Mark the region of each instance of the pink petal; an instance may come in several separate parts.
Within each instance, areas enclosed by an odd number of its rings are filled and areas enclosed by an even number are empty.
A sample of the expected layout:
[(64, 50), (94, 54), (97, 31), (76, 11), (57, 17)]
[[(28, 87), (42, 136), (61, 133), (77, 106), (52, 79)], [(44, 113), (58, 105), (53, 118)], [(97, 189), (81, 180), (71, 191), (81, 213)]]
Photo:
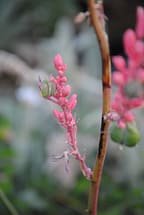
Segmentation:
[(126, 31), (123, 36), (123, 39), (125, 51), (128, 56), (135, 59), (135, 49), (136, 39), (136, 35), (134, 31), (130, 29)]
[(112, 59), (112, 61), (117, 70), (122, 71), (126, 68), (126, 64), (124, 58), (121, 56), (114, 56)]
[(142, 39), (144, 36), (144, 11), (143, 7), (138, 7), (137, 10), (137, 17), (136, 30), (136, 34), (139, 39)]
[(123, 74), (119, 72), (115, 72), (115, 74), (114, 72), (112, 78), (113, 76), (113, 80), (116, 85), (121, 85), (119, 86), (124, 85), (125, 81), (124, 76)]
[(60, 54), (57, 54), (54, 59), (54, 64), (55, 68), (59, 71), (62, 70), (60, 71), (65, 71), (66, 69), (66, 64), (64, 64), (62, 58)]

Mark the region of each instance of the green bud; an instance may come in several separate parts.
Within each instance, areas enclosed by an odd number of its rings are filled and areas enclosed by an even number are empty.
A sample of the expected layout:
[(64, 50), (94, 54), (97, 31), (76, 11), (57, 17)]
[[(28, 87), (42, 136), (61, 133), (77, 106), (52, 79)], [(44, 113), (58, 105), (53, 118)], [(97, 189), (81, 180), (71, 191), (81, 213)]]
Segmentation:
[(117, 124), (113, 124), (110, 130), (110, 134), (111, 138), (113, 141), (122, 145), (124, 145), (128, 147), (133, 147), (137, 145), (137, 144), (140, 140), (140, 134), (137, 128), (135, 123), (127, 123), (127, 125), (125, 129), (119, 128)]
[(111, 127), (110, 131), (110, 135), (112, 140), (117, 143), (121, 143), (123, 138), (124, 129), (119, 128), (117, 124), (115, 122)]
[(40, 87), (42, 96), (45, 97), (49, 97), (54, 95), (56, 91), (55, 85), (53, 83), (46, 80), (45, 80), (41, 82), (41, 86)]
[(128, 124), (127, 125), (127, 129), (126, 127), (124, 138), (124, 142), (126, 146), (131, 147), (135, 146), (140, 140), (140, 134), (137, 128), (135, 123), (130, 123)]

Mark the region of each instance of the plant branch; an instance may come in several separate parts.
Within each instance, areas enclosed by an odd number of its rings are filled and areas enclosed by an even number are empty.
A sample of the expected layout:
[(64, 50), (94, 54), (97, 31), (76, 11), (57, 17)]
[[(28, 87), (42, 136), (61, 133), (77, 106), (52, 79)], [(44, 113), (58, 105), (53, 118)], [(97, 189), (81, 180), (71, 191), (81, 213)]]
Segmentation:
[(94, 0), (88, 0), (88, 4), (90, 15), (90, 20), (92, 25), (93, 25), (99, 45), (101, 53), (102, 63), (102, 75), (103, 101), (102, 113), (101, 122), (101, 127), (99, 145), (98, 151), (93, 171), (93, 174), (91, 180), (91, 184), (89, 196), (88, 214), (91, 215), (97, 215), (97, 209), (99, 190), (103, 169), (105, 158), (107, 151), (108, 138), (109, 126), (110, 123), (108, 119), (105, 118), (106, 114), (110, 111), (111, 101), (111, 67), (109, 49), (108, 41), (106, 33), (102, 24), (100, 18), (97, 13)]
[(17, 211), (16, 210), (5, 194), (0, 188), (0, 197), (7, 208), (11, 214), (12, 215), (18, 215)]

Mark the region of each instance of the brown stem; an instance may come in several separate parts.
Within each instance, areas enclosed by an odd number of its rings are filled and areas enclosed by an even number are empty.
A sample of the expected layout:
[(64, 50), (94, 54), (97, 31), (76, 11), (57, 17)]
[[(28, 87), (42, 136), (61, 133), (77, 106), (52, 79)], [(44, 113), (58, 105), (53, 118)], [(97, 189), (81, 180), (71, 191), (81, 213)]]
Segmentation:
[(111, 97), (111, 65), (110, 60), (109, 47), (106, 32), (105, 32), (101, 22), (96, 12), (95, 5), (95, 1), (93, 0), (88, 0), (88, 3), (90, 15), (90, 19), (95, 31), (96, 35), (99, 45), (101, 53), (102, 63), (102, 74), (103, 100), (103, 104), (101, 122), (101, 127), (99, 145), (98, 151), (93, 171), (93, 174), (91, 180), (91, 184), (89, 196), (88, 214), (91, 215), (97, 215), (97, 206), (98, 200), (99, 190), (102, 174), (105, 158), (107, 151), (108, 136), (109, 126), (109, 120), (105, 119), (105, 115), (110, 111)]

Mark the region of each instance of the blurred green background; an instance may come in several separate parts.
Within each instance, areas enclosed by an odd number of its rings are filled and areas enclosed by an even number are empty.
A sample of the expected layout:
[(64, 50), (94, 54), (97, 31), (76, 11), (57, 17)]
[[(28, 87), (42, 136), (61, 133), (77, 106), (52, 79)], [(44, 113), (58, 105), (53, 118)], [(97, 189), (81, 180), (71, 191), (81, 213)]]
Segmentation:
[[(39, 76), (43, 79), (55, 72), (53, 65), (53, 58), (57, 53), (61, 53), (68, 68), (67, 74), (69, 82), (73, 88), (73, 92), (78, 93), (78, 105), (76, 109), (75, 114), (78, 120), (78, 142), (81, 153), (86, 154), (88, 164), (92, 169), (98, 147), (101, 107), (101, 63), (99, 50), (92, 28), (85, 23), (77, 25), (74, 22), (74, 18), (79, 11), (85, 11), (87, 5), (85, 0), (4, 0), (0, 0), (0, 188), (14, 206), (20, 215), (55, 215), (60, 214), (67, 215), (82, 215), (87, 207), (87, 203), (89, 183), (81, 174), (79, 168), (78, 163), (71, 159), (70, 164), (70, 172), (66, 173), (64, 169), (64, 164), (62, 160), (57, 161), (53, 159), (53, 155), (61, 154), (66, 147), (65, 140), (65, 133), (57, 124), (52, 115), (53, 105), (41, 98), (37, 83)], [(99, 205), (99, 215), (144, 215), (144, 170), (143, 165), (144, 161), (143, 132), (144, 127), (143, 123), (144, 115), (143, 109), (137, 113), (137, 120), (141, 135), (141, 143), (136, 147), (132, 149), (122, 148), (110, 141), (104, 171), (100, 192)], [(104, 1), (106, 14), (109, 18), (107, 28), (110, 39), (111, 54), (122, 54), (122, 33), (129, 27), (134, 27), (135, 23), (135, 10), (137, 5), (144, 5), (143, 1), (125, 1), (107, 1)], [(0, 215), (6, 215), (10, 214), (0, 195)], [(126, 17), (129, 13), (129, 19)]]

